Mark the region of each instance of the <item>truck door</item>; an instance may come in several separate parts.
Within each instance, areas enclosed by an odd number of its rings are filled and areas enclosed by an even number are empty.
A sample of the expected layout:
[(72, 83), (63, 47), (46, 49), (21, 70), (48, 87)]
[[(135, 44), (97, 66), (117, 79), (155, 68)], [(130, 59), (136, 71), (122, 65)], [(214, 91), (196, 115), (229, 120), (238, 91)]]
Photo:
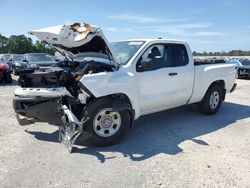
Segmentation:
[(194, 69), (193, 65), (189, 60), (187, 51), (185, 45), (181, 44), (170, 44), (155, 44), (150, 46), (143, 54), (139, 59), (136, 65), (136, 74), (138, 99), (141, 113), (144, 114), (171, 108), (179, 106), (186, 104), (190, 97), (192, 93), (194, 76)]

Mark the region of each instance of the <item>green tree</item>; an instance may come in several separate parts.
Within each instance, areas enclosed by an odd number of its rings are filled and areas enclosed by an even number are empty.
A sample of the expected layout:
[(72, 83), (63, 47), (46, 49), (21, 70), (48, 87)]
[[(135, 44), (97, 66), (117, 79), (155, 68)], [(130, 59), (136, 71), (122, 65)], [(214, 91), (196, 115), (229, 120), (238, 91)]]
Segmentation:
[(33, 46), (32, 39), (30, 38), (28, 38), (23, 35), (13, 35), (9, 37), (8, 42), (5, 48), (6, 48), (6, 53), (14, 53), (21, 54), (30, 52), (34, 52), (34, 48)]
[(47, 44), (45, 43), (47, 42), (41, 41), (36, 41), (34, 47), (35, 45), (35, 51), (38, 52), (48, 53), (52, 55), (55, 53), (55, 50), (52, 48)]
[(0, 53), (6, 53), (5, 50), (6, 50), (6, 46), (8, 43), (8, 38), (0, 34)]
[(38, 53), (48, 53), (52, 55), (54, 55), (55, 51), (54, 49), (49, 46), (49, 45), (42, 41), (36, 41), (34, 45), (33, 42), (31, 38), (27, 37), (24, 35), (13, 35), (8, 38), (0, 34), (0, 53), (13, 53), (20, 54), (37, 52)]

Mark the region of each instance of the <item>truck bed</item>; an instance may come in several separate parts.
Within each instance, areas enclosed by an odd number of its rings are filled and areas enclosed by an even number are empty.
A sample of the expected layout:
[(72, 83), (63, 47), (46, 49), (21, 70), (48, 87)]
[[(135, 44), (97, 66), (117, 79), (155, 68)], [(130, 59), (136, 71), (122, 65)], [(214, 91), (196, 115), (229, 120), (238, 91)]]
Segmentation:
[(221, 58), (194, 58), (194, 65), (199, 65), (214, 64), (223, 64), (227, 62), (225, 59)]
[(193, 93), (191, 98), (189, 102), (189, 104), (198, 102), (202, 99), (210, 85), (215, 81), (222, 81), (225, 85), (225, 91), (227, 94), (231, 90), (233, 86), (235, 81), (236, 73), (235, 67), (233, 64), (221, 63), (213, 64), (209, 63), (211, 64), (199, 64), (199, 66), (195, 66), (195, 73), (194, 84)]

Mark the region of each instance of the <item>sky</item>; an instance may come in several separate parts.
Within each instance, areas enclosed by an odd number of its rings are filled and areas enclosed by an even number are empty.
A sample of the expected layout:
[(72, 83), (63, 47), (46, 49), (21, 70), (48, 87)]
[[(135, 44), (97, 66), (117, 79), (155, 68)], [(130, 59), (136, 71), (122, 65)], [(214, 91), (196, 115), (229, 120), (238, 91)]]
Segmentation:
[(168, 39), (175, 39), (187, 41), (190, 45), (193, 51), (227, 51), (237, 49), (246, 50), (250, 50), (250, 0), (211, 0), (207, 1), (201, 0), (105, 0), (35, 0), (0, 0), (0, 33), (6, 36), (24, 34), (29, 37), (31, 37), (27, 32), (33, 30), (55, 25), (68, 24), (75, 22), (80, 22), (89, 23), (101, 27), (105, 35), (109, 41), (140, 38), (156, 38), (160, 37)]

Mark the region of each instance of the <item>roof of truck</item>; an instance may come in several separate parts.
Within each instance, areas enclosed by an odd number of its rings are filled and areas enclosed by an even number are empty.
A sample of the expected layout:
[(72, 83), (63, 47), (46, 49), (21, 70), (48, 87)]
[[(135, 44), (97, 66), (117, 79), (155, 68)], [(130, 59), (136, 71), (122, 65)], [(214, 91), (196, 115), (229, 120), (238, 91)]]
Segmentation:
[(124, 40), (112, 41), (114, 42), (129, 41), (140, 41), (151, 42), (155, 41), (160, 42), (164, 42), (162, 41), (167, 42), (165, 41), (170, 42), (175, 42), (182, 43), (186, 43), (185, 41), (174, 39), (157, 38), (142, 38), (140, 39), (128, 39)]

